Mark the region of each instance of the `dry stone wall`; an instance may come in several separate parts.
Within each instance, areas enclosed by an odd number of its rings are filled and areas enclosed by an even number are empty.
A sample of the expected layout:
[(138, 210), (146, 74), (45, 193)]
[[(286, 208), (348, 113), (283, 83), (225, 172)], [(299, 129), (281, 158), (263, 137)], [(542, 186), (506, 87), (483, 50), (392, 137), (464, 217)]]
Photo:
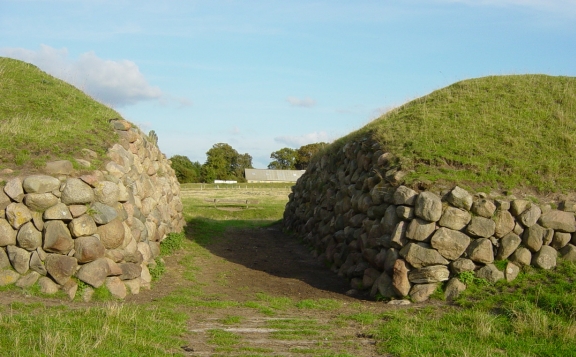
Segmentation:
[[(455, 277), (464, 272), (470, 272), (491, 282), (502, 279), (513, 280), (524, 265), (531, 265), (546, 269), (555, 267), (558, 256), (576, 262), (576, 238), (575, 203), (568, 201), (539, 205), (530, 200), (471, 193), (459, 187), (431, 188), (418, 191), (402, 185), (403, 172), (392, 155), (383, 151), (378, 143), (368, 138), (341, 146), (337, 153), (316, 158), (294, 187), (284, 214), (284, 226), (301, 236), (334, 271), (350, 280), (353, 289), (368, 289), (371, 295), (395, 299), (409, 297), (414, 301), (425, 301), (444, 281), (447, 298), (453, 298), (466, 287)], [(501, 271), (495, 266), (494, 261), (503, 261), (505, 268)]]
[[(71, 162), (65, 161), (49, 162), (46, 167), (46, 173), (8, 179), (0, 190), (0, 286), (14, 284), (23, 288), (38, 284), (42, 293), (51, 294), (62, 290), (73, 299), (78, 291), (78, 281), (89, 286), (82, 290), (84, 299), (89, 300), (95, 288), (105, 286), (115, 297), (124, 298), (127, 293), (137, 294), (141, 288), (150, 288), (151, 276), (149, 271), (160, 251), (159, 245), (168, 233), (181, 231), (184, 225), (179, 184), (169, 162), (157, 147), (154, 135), (150, 138), (125, 120), (112, 120), (111, 124), (119, 137), (119, 142), (109, 149), (105, 161), (105, 170), (94, 170), (82, 175), (76, 175)], [(78, 153), (84, 159), (76, 159), (81, 165), (90, 166), (90, 158), (96, 158), (96, 153), (86, 149)]]

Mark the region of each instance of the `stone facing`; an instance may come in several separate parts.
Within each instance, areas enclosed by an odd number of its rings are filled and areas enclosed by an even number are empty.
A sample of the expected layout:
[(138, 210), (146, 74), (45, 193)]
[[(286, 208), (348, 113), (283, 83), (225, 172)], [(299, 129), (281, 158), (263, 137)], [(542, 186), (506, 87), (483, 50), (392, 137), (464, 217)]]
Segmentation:
[[(0, 273), (4, 283), (25, 287), (38, 283), (44, 292), (54, 293), (60, 288), (73, 299), (77, 290), (76, 278), (96, 288), (105, 284), (115, 296), (124, 297), (127, 291), (134, 293), (150, 286), (148, 266), (159, 254), (159, 244), (170, 232), (180, 232), (184, 225), (180, 195), (180, 187), (170, 163), (152, 140), (125, 120), (112, 120), (111, 124), (119, 135), (120, 141), (107, 151), (106, 171), (97, 170), (79, 177), (75, 176), (70, 162), (59, 161), (47, 164), (46, 173), (8, 179), (4, 187), (0, 187)], [(90, 158), (95, 158), (96, 153), (90, 152)]]
[[(363, 281), (362, 288), (386, 297), (399, 298), (410, 297), (417, 301), (425, 300), (438, 283), (456, 277), (461, 271), (474, 271), (479, 276), (491, 281), (502, 279), (512, 280), (517, 274), (517, 268), (529, 264), (545, 269), (554, 268), (557, 256), (576, 261), (576, 223), (573, 203), (558, 202), (558, 209), (538, 205), (526, 199), (506, 198), (492, 198), (488, 195), (471, 193), (457, 186), (436, 191), (429, 188), (420, 191), (401, 185), (403, 175), (396, 165), (392, 154), (384, 152), (377, 142), (366, 138), (360, 141), (347, 143), (336, 154), (317, 157), (292, 189), (284, 214), (284, 225), (316, 250), (316, 254), (340, 274), (348, 278)], [(508, 259), (510, 263), (505, 272), (498, 271), (493, 263), (495, 259)], [(358, 284), (351, 284), (353, 288), (358, 288)]]

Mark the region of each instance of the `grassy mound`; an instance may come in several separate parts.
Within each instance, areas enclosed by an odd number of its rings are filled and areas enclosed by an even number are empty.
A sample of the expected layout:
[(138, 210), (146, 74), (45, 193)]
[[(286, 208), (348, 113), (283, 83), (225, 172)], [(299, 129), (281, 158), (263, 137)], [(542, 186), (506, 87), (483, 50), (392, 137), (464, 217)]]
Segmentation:
[(513, 75), (509, 76), (493, 76), (462, 81), (410, 102), (387, 113), (358, 131), (338, 141), (343, 143), (359, 135), (370, 133), (388, 150), (397, 156), (401, 169), (410, 171), (407, 181), (424, 180), (434, 182), (458, 183), (480, 189), (490, 187), (500, 189), (535, 189), (542, 193), (549, 192), (563, 192), (576, 190), (576, 89), (576, 77), (555, 77), (543, 75)]
[(68, 159), (74, 163), (73, 157), (77, 157), (81, 149), (88, 148), (102, 155), (116, 138), (108, 120), (121, 117), (117, 112), (94, 100), (84, 93), (71, 85), (49, 75), (30, 64), (12, 59), (0, 57), (0, 168), (10, 168), (14, 169), (42, 167), (48, 161), (56, 159)]

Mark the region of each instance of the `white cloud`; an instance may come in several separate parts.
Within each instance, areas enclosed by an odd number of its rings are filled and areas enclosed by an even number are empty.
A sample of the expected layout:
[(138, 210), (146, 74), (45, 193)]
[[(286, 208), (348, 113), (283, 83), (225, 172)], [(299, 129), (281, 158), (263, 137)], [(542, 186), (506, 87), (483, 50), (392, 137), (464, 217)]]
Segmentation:
[(316, 101), (310, 98), (305, 98), (301, 99), (299, 98), (290, 96), (286, 99), (292, 106), (309, 108), (314, 106), (316, 105)]
[(500, 7), (505, 6), (519, 6), (526, 7), (553, 12), (557, 12), (565, 14), (568, 13), (574, 13), (576, 9), (576, 0), (440, 0), (444, 2), (457, 3), (462, 3), (470, 5), (481, 5), (496, 6)]
[(333, 139), (327, 133), (322, 131), (323, 132), (317, 132), (306, 134), (299, 136), (285, 136), (275, 137), (274, 140), (276, 142), (287, 145), (293, 148), (298, 148), (304, 145), (320, 142), (331, 142)]
[(147, 100), (158, 100), (164, 95), (159, 88), (150, 85), (134, 62), (127, 60), (113, 61), (100, 58), (93, 52), (82, 53), (77, 59), (69, 59), (67, 48), (57, 49), (42, 44), (40, 49), (36, 51), (20, 48), (0, 48), (0, 53), (4, 56), (22, 60), (36, 65), (41, 69), (54, 76), (69, 82), (98, 100), (113, 106), (124, 106)]

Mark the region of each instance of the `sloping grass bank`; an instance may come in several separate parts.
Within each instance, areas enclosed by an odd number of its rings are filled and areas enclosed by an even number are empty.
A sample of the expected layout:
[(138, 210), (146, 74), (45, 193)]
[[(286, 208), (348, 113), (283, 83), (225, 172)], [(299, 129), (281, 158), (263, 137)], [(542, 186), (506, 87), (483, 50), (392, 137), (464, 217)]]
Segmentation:
[(462, 81), (410, 102), (389, 112), (361, 129), (337, 141), (330, 150), (336, 150), (349, 141), (361, 136), (372, 135), (389, 151), (396, 155), (402, 170), (409, 171), (407, 182), (422, 181), (443, 182), (478, 188), (510, 189), (515, 188), (535, 189), (542, 192), (576, 191), (576, 77), (555, 77), (543, 75), (512, 75), (508, 76), (494, 76)]
[[(108, 120), (121, 117), (116, 111), (94, 100), (74, 86), (47, 74), (31, 64), (12, 59), (0, 57), (0, 138), (0, 168), (40, 167), (47, 161), (55, 159), (68, 159), (74, 163), (73, 156), (85, 147), (103, 155), (116, 138)], [(97, 160), (92, 160), (94, 165), (98, 165)]]

